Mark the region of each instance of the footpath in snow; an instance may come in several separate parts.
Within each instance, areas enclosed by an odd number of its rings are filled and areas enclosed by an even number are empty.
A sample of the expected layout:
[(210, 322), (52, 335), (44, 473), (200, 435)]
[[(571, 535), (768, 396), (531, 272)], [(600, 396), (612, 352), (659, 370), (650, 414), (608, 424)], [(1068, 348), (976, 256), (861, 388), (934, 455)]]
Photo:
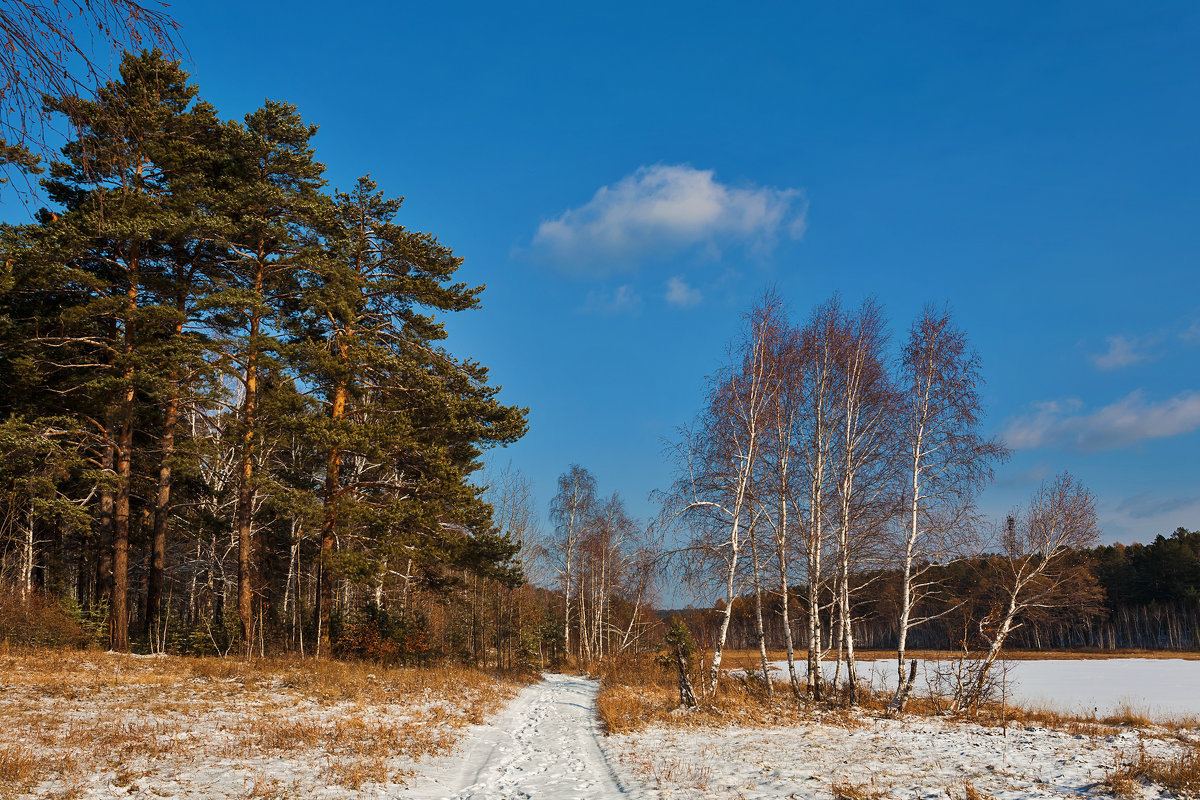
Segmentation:
[(474, 729), (453, 756), (432, 765), (405, 796), (427, 800), (444, 800), (536, 798), (540, 800), (603, 800), (624, 795), (614, 779), (598, 742), (601, 734), (595, 711), (596, 682), (580, 677), (547, 673), (542, 682), (526, 688), (491, 724)]

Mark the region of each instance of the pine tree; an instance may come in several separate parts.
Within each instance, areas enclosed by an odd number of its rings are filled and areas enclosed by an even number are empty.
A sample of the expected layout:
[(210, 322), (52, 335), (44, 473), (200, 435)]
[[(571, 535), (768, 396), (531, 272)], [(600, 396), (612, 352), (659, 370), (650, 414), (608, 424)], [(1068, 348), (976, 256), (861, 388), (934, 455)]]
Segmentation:
[(52, 163), (45, 189), (64, 212), (42, 212), (40, 229), (26, 228), (28, 247), (20, 254), (23, 290), (56, 300), (59, 309), (30, 338), (30, 357), (41, 372), (40, 392), (59, 391), (65, 405), (81, 422), (76, 435), (98, 446), (100, 466), (113, 474), (100, 488), (102, 529), (111, 536), (111, 647), (128, 651), (128, 573), (135, 437), (140, 408), (162, 380), (163, 348), (175, 348), (183, 330), (163, 305), (160, 291), (177, 255), (164, 243), (189, 239), (194, 189), (200, 182), (196, 149), (216, 123), (210, 107), (194, 103), (196, 92), (177, 63), (168, 61), (157, 51), (124, 58), (119, 79), (102, 86), (91, 100), (73, 96), (47, 99), (48, 109), (66, 116), (79, 135), (63, 148), (63, 160)]
[(238, 543), (238, 592), (237, 609), (243, 642), (248, 649), (253, 637), (253, 509), (256, 487), (256, 453), (263, 423), (261, 416), (261, 382), (269, 371), (280, 368), (277, 357), (282, 348), (281, 321), (297, 291), (299, 276), (315, 252), (315, 227), (327, 213), (328, 199), (321, 193), (323, 169), (309, 144), (317, 128), (304, 123), (293, 105), (269, 101), (260, 109), (246, 116), (244, 126), (227, 126), (228, 176), (214, 205), (223, 217), (215, 237), (228, 252), (227, 281), (208, 298), (209, 325), (224, 335), (221, 345), (232, 375), (240, 382), (241, 398), (236, 414), (238, 443), (237, 495), (234, 522)]
[[(524, 411), (498, 405), (481, 366), (459, 362), (435, 343), (446, 336), (433, 311), (460, 311), (478, 306), (480, 288), (449, 282), (462, 261), (432, 236), (408, 230), (393, 221), (403, 201), (387, 199), (370, 178), (361, 178), (349, 193), (338, 193), (322, 257), (302, 279), (301, 312), (293, 317), (294, 353), (302, 383), (313, 386), (325, 411), (311, 429), (325, 455), (318, 616), (319, 647), (329, 647), (337, 533), (353, 522), (371, 529), (378, 548), (371, 571), (385, 571), (389, 556), (414, 558), (427, 569), (458, 560), (492, 563), (510, 560), (516, 549), (489, 541), (489, 511), (466, 479), (476, 468), (480, 444), (512, 441), (524, 432)], [(474, 531), (476, 537), (448, 536), (447, 531)], [(356, 459), (352, 473), (344, 469), (347, 457)]]

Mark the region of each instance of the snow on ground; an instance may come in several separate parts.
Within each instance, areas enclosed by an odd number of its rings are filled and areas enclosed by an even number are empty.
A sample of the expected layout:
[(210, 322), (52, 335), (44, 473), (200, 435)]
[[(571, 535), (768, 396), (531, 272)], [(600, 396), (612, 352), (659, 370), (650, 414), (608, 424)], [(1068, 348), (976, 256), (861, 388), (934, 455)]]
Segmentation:
[[(966, 780), (995, 800), (1102, 795), (1105, 776), (1142, 749), (1155, 758), (1178, 754), (1185, 745), (1153, 730), (1078, 734), (1035, 727), (998, 728), (934, 718), (887, 719), (846, 714), (774, 727), (703, 727), (687, 714), (671, 713), (669, 721), (634, 733), (602, 736), (596, 716), (597, 682), (576, 676), (552, 675), (525, 689), (486, 726), (482, 721), (516, 691), (481, 674), (454, 669), (380, 672), (380, 677), (334, 661), (249, 668), (234, 661), (51, 655), (0, 659), (0, 768), (26, 760), (24, 795), (0, 785), (0, 797), (134, 798), (320, 798), (611, 800), (615, 798), (830, 798), (835, 783), (853, 783), (895, 798), (964, 797)], [(1131, 680), (1129, 671), (1103, 672), (1104, 661), (1028, 662), (1083, 683)], [(1127, 666), (1155, 670), (1154, 662), (1141, 659)], [(1178, 735), (1200, 745), (1200, 729)]]
[(963, 797), (965, 780), (994, 800), (1104, 796), (1100, 784), (1111, 770), (1143, 747), (1152, 757), (1177, 753), (1180, 743), (1129, 730), (1109, 735), (1075, 735), (1039, 727), (999, 728), (930, 718), (878, 719), (867, 716), (838, 717), (836, 722), (809, 721), (786, 727), (701, 727), (689, 725), (687, 714), (676, 715), (678, 726), (655, 726), (636, 733), (602, 736), (595, 719), (596, 682), (578, 677), (546, 674), (544, 682), (527, 688), (491, 725), (474, 727), (453, 754), (427, 763), (424, 775), (403, 795), (418, 800), (499, 800), (506, 797), (546, 800), (608, 800), (621, 796), (646, 800), (740, 798), (831, 798), (836, 783), (860, 784), (895, 798), (934, 798)]
[[(1021, 660), (1004, 662), (1006, 689), (1009, 702), (1023, 706), (1051, 709), (1066, 713), (1096, 714), (1101, 717), (1129, 710), (1159, 721), (1200, 715), (1200, 660), (1132, 658), (1077, 660)], [(863, 661), (858, 664), (860, 680), (869, 681), (873, 687), (895, 688), (897, 666), (891, 661)], [(778, 680), (787, 676), (787, 661), (772, 662)], [(822, 671), (828, 680), (833, 678), (834, 662), (824, 662)], [(921, 664), (918, 675), (930, 674), (937, 661)], [(804, 664), (797, 664), (798, 675), (803, 675)]]
[(475, 728), (455, 754), (428, 766), (424, 779), (416, 781), (406, 797), (428, 800), (480, 798), (538, 798), (544, 800), (604, 800), (625, 794), (613, 779), (600, 746), (601, 735), (595, 712), (596, 681), (578, 677), (547, 673), (543, 682), (526, 688), (492, 724)]
[[(933, 719), (890, 720), (865, 718), (846, 727), (814, 723), (778, 728), (649, 728), (639, 733), (609, 736), (604, 744), (619, 780), (632, 785), (642, 784), (644, 798), (798, 798), (831, 798), (833, 783), (862, 784), (897, 798), (961, 798), (965, 779), (994, 800), (1071, 797), (1092, 793), (1110, 770), (1144, 742), (1136, 730), (1109, 736), (1086, 737), (1039, 728), (1000, 729)], [(1151, 755), (1166, 755), (1179, 745), (1147, 738), (1143, 744)]]
[(39, 798), (224, 800), (228, 798), (327, 798), (402, 797), (420, 759), (449, 751), (468, 726), (502, 707), (517, 690), (480, 672), (453, 667), (422, 670), (385, 670), (335, 662), (292, 661), (245, 664), (237, 660), (161, 658), (147, 659), (111, 654), (80, 654), (46, 651), (0, 656), (0, 777), (0, 798)]

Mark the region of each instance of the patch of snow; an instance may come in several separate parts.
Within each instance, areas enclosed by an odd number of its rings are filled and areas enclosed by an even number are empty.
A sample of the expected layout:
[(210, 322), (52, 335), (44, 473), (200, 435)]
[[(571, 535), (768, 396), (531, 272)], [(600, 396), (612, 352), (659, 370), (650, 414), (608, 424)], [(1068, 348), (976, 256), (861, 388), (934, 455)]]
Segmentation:
[[(1009, 702), (1030, 707), (1042, 707), (1059, 711), (1106, 716), (1130, 710), (1160, 721), (1200, 714), (1200, 660), (1135, 658), (1057, 659), (1008, 661), (996, 667), (1006, 669), (1005, 684)], [(894, 661), (860, 661), (857, 665), (860, 680), (878, 689), (894, 689), (896, 682), (896, 665)], [(786, 679), (787, 661), (771, 663), (776, 680)], [(833, 679), (835, 662), (823, 662), (822, 671), (828, 681)], [(920, 663), (919, 675), (928, 673), (938, 662)], [(803, 679), (804, 664), (797, 662), (797, 673)]]
[(466, 800), (470, 798), (536, 798), (543, 800), (603, 800), (623, 795), (607, 764), (599, 742), (601, 735), (595, 712), (596, 681), (568, 675), (546, 674), (542, 682), (526, 688), (491, 725), (474, 727), (453, 756), (430, 763), (405, 796), (425, 800)]
[(863, 718), (847, 727), (813, 722), (786, 728), (651, 728), (635, 734), (612, 735), (605, 740), (605, 748), (619, 780), (630, 785), (642, 783), (647, 800), (731, 798), (808, 798), (828, 800), (834, 783), (865, 785), (890, 797), (931, 798), (963, 797), (965, 780), (994, 800), (1075, 797), (1092, 793), (1112, 768), (1143, 745), (1151, 755), (1167, 755), (1180, 745), (1143, 737), (1134, 730), (1113, 736), (1085, 737), (1039, 728), (1002, 729), (935, 719), (894, 720)]

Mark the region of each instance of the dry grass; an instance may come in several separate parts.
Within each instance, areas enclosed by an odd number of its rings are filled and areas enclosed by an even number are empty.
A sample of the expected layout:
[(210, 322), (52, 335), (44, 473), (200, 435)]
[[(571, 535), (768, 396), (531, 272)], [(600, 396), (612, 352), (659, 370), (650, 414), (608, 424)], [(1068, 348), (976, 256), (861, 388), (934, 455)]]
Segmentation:
[(1107, 775), (1105, 784), (1114, 796), (1121, 798), (1140, 797), (1140, 787), (1147, 784), (1153, 784), (1163, 788), (1178, 797), (1200, 797), (1200, 744), (1194, 742), (1184, 746), (1169, 756), (1150, 756), (1143, 746), (1131, 757)]
[(308, 796), (315, 784), (332, 783), (351, 791), (373, 783), (403, 783), (417, 759), (449, 752), (467, 724), (483, 721), (517, 693), (521, 680), (451, 665), (422, 668), (390, 668), (322, 660), (275, 659), (250, 663), (212, 658), (140, 657), (55, 650), (0, 650), (0, 765), (0, 800), (37, 788), (38, 796), (72, 797), (86, 781), (105, 780), (116, 786), (152, 788), (156, 781), (175, 777), (228, 760), (236, 786), (216, 789), (230, 797), (277, 798)]
[[(845, 690), (829, 691), (823, 702), (795, 701), (786, 682), (776, 681), (772, 698), (767, 697), (759, 680), (741, 678), (735, 673), (723, 680), (715, 697), (702, 697), (699, 707), (689, 710), (680, 709), (675, 673), (648, 661), (607, 667), (601, 675), (601, 689), (597, 699), (598, 713), (607, 733), (633, 733), (653, 724), (668, 727), (713, 727), (793, 725), (803, 721), (816, 721), (848, 728), (868, 724), (870, 719), (887, 715), (892, 696), (890, 692), (873, 692), (868, 686), (859, 686), (856, 708), (851, 709)], [(1200, 728), (1200, 718), (1181, 716), (1168, 720), (1154, 720), (1128, 706), (1112, 714), (1070, 713), (1047, 707), (987, 704), (970, 716), (946, 717), (946, 704), (929, 697), (913, 695), (906, 708), (907, 716), (966, 721), (994, 727), (1040, 727), (1075, 735), (1095, 736), (1110, 735), (1134, 728), (1151, 737), (1190, 739)]]
[(878, 789), (873, 783), (856, 783), (846, 780), (842, 780), (832, 784), (831, 789), (833, 800), (882, 800), (888, 796), (886, 791)]
[[(797, 724), (803, 721), (818, 719), (825, 723), (846, 727), (855, 727), (863, 724), (859, 716), (835, 705), (797, 703), (787, 686), (778, 685), (768, 698), (761, 683), (732, 678), (721, 681), (715, 696), (705, 696), (695, 709), (680, 709), (676, 673), (648, 660), (608, 666), (600, 676), (601, 687), (596, 700), (598, 715), (606, 733), (631, 733), (652, 725), (671, 727), (766, 727)], [(881, 699), (876, 704), (880, 710), (884, 706)], [(701, 683), (697, 680), (695, 684), (698, 691)]]
[(670, 797), (675, 790), (687, 789), (705, 792), (710, 789), (713, 776), (712, 766), (707, 764), (693, 764), (663, 753), (645, 753), (629, 760), (636, 776), (644, 785), (654, 787), (664, 793), (664, 797)]
[(955, 790), (948, 790), (948, 794), (951, 800), (969, 800), (990, 800), (990, 797), (977, 789), (970, 779), (964, 779), (960, 789), (962, 794), (958, 795)]
[(38, 761), (30, 749), (15, 744), (0, 747), (0, 798), (16, 797), (18, 793), (33, 786), (37, 781), (41, 771)]

